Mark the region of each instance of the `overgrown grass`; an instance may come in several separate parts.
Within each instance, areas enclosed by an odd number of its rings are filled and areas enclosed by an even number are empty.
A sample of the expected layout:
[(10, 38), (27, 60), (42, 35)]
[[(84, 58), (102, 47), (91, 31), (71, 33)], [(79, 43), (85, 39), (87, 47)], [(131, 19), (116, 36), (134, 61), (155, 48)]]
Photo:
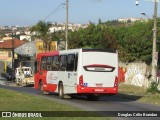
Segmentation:
[[(42, 97), (38, 96), (32, 95), (27, 94), (13, 91), (4, 89), (0, 89), (0, 111), (35, 111), (81, 111), (80, 109), (70, 106), (71, 105), (62, 104), (55, 102), (52, 100), (46, 99)], [(66, 117), (50, 117), (44, 118), (44, 117), (42, 118), (0, 118), (0, 119), (5, 120), (40, 120), (71, 120), (79, 120), (83, 119), (90, 120), (107, 120), (111, 118), (101, 117)]]
[(4, 110), (11, 111), (43, 111), (41, 110), (46, 111), (65, 111), (69, 110), (72, 111), (79, 110), (79, 109), (72, 107), (71, 107), (68, 105), (60, 104), (53, 101), (51, 101), (47, 99), (45, 99), (41, 97), (30, 95), (29, 95), (22, 93), (9, 90), (4, 89), (0, 89), (0, 103), (2, 103), (4, 104), (0, 104), (0, 111)]
[(119, 87), (119, 92), (121, 96), (122, 97), (128, 99), (133, 99), (138, 98), (140, 99), (136, 99), (139, 101), (153, 104), (157, 104), (160, 105), (160, 95), (159, 93), (151, 94), (153, 93), (148, 93), (147, 90), (142, 87), (139, 87), (131, 85), (120, 84)]

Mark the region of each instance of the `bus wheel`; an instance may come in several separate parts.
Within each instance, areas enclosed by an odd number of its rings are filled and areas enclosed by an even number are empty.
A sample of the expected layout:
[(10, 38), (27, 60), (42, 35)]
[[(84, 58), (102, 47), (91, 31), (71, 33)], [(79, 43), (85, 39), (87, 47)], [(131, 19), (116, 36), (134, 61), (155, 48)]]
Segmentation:
[(41, 91), (43, 91), (43, 84), (41, 80), (38, 85), (38, 89)]
[(42, 93), (42, 94), (46, 95), (50, 93), (48, 91), (44, 91), (43, 88), (43, 84), (41, 80), (39, 83), (39, 89)]
[(91, 101), (97, 101), (99, 98), (99, 96), (97, 95), (87, 95), (87, 99)]
[(64, 97), (63, 87), (63, 83), (60, 83), (59, 85), (58, 94), (59, 92), (59, 97), (63, 99)]

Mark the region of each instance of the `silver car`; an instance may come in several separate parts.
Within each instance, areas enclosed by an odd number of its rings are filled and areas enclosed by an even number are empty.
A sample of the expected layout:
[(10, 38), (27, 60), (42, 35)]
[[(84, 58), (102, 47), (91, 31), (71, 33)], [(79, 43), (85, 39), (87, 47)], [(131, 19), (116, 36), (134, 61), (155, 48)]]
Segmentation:
[(0, 85), (9, 85), (9, 84), (6, 78), (0, 76)]

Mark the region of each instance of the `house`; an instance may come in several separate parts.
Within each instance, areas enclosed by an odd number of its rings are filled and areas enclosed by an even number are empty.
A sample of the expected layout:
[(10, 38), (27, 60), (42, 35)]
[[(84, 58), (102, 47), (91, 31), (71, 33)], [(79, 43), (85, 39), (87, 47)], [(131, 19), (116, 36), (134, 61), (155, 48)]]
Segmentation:
[[(16, 38), (14, 39), (12, 41), (12, 39), (2, 42), (0, 42), (0, 61), (2, 61), (7, 65), (5, 66), (9, 66), (11, 69), (12, 65), (12, 52), (13, 54), (12, 50), (22, 45), (23, 44), (27, 43), (29, 41), (23, 41)], [(14, 54), (14, 58), (16, 59), (17, 58), (17, 54)], [(6, 72), (5, 70), (4, 72)]]
[(20, 40), (26, 40), (31, 41), (31, 36), (29, 35), (21, 35), (20, 38)]
[(14, 43), (13, 48), (14, 46), (14, 49), (18, 47), (27, 42), (29, 41), (22, 40), (15, 38), (12, 40), (12, 39), (2, 42), (0, 42), (0, 51), (11, 51), (12, 49), (12, 41)]
[(6, 36), (8, 37), (3, 37), (2, 40), (4, 41), (11, 40), (13, 38), (11, 37), (10, 37)]

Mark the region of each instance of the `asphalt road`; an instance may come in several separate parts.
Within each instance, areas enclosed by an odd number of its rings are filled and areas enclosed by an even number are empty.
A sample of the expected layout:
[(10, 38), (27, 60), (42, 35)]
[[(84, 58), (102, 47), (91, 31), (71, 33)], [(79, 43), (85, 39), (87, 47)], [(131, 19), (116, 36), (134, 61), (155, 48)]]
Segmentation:
[[(110, 97), (105, 96), (100, 98), (98, 101), (89, 101), (85, 98), (87, 97), (81, 97), (77, 96), (72, 99), (61, 99), (58, 97), (59, 96), (54, 94), (50, 95), (43, 95), (39, 92), (41, 91), (36, 90), (32, 87), (17, 87), (12, 83), (8, 86), (4, 86), (0, 85), (0, 88), (3, 88), (12, 90), (26, 93), (33, 94), (39, 96), (44, 97), (51, 100), (61, 103), (63, 103), (68, 104), (86, 111), (96, 111), (103, 114), (107, 114), (107, 111), (118, 111), (123, 114), (123, 113), (125, 114), (128, 112), (136, 111), (136, 113), (140, 111), (160, 111), (160, 106), (156, 105), (153, 105), (145, 103), (138, 102), (137, 99), (141, 98), (139, 97), (141, 96), (136, 96), (138, 97), (134, 100), (127, 100), (120, 97), (120, 95), (117, 95)], [(138, 119), (142, 119), (146, 120), (146, 119), (150, 120), (151, 118), (151, 117), (142, 117), (144, 118), (132, 117), (128, 118), (124, 117), (118, 118), (117, 117), (113, 119), (117, 119)], [(155, 117), (153, 118), (152, 116), (152, 119), (153, 120), (155, 119), (156, 120), (160, 119), (160, 118)]]

